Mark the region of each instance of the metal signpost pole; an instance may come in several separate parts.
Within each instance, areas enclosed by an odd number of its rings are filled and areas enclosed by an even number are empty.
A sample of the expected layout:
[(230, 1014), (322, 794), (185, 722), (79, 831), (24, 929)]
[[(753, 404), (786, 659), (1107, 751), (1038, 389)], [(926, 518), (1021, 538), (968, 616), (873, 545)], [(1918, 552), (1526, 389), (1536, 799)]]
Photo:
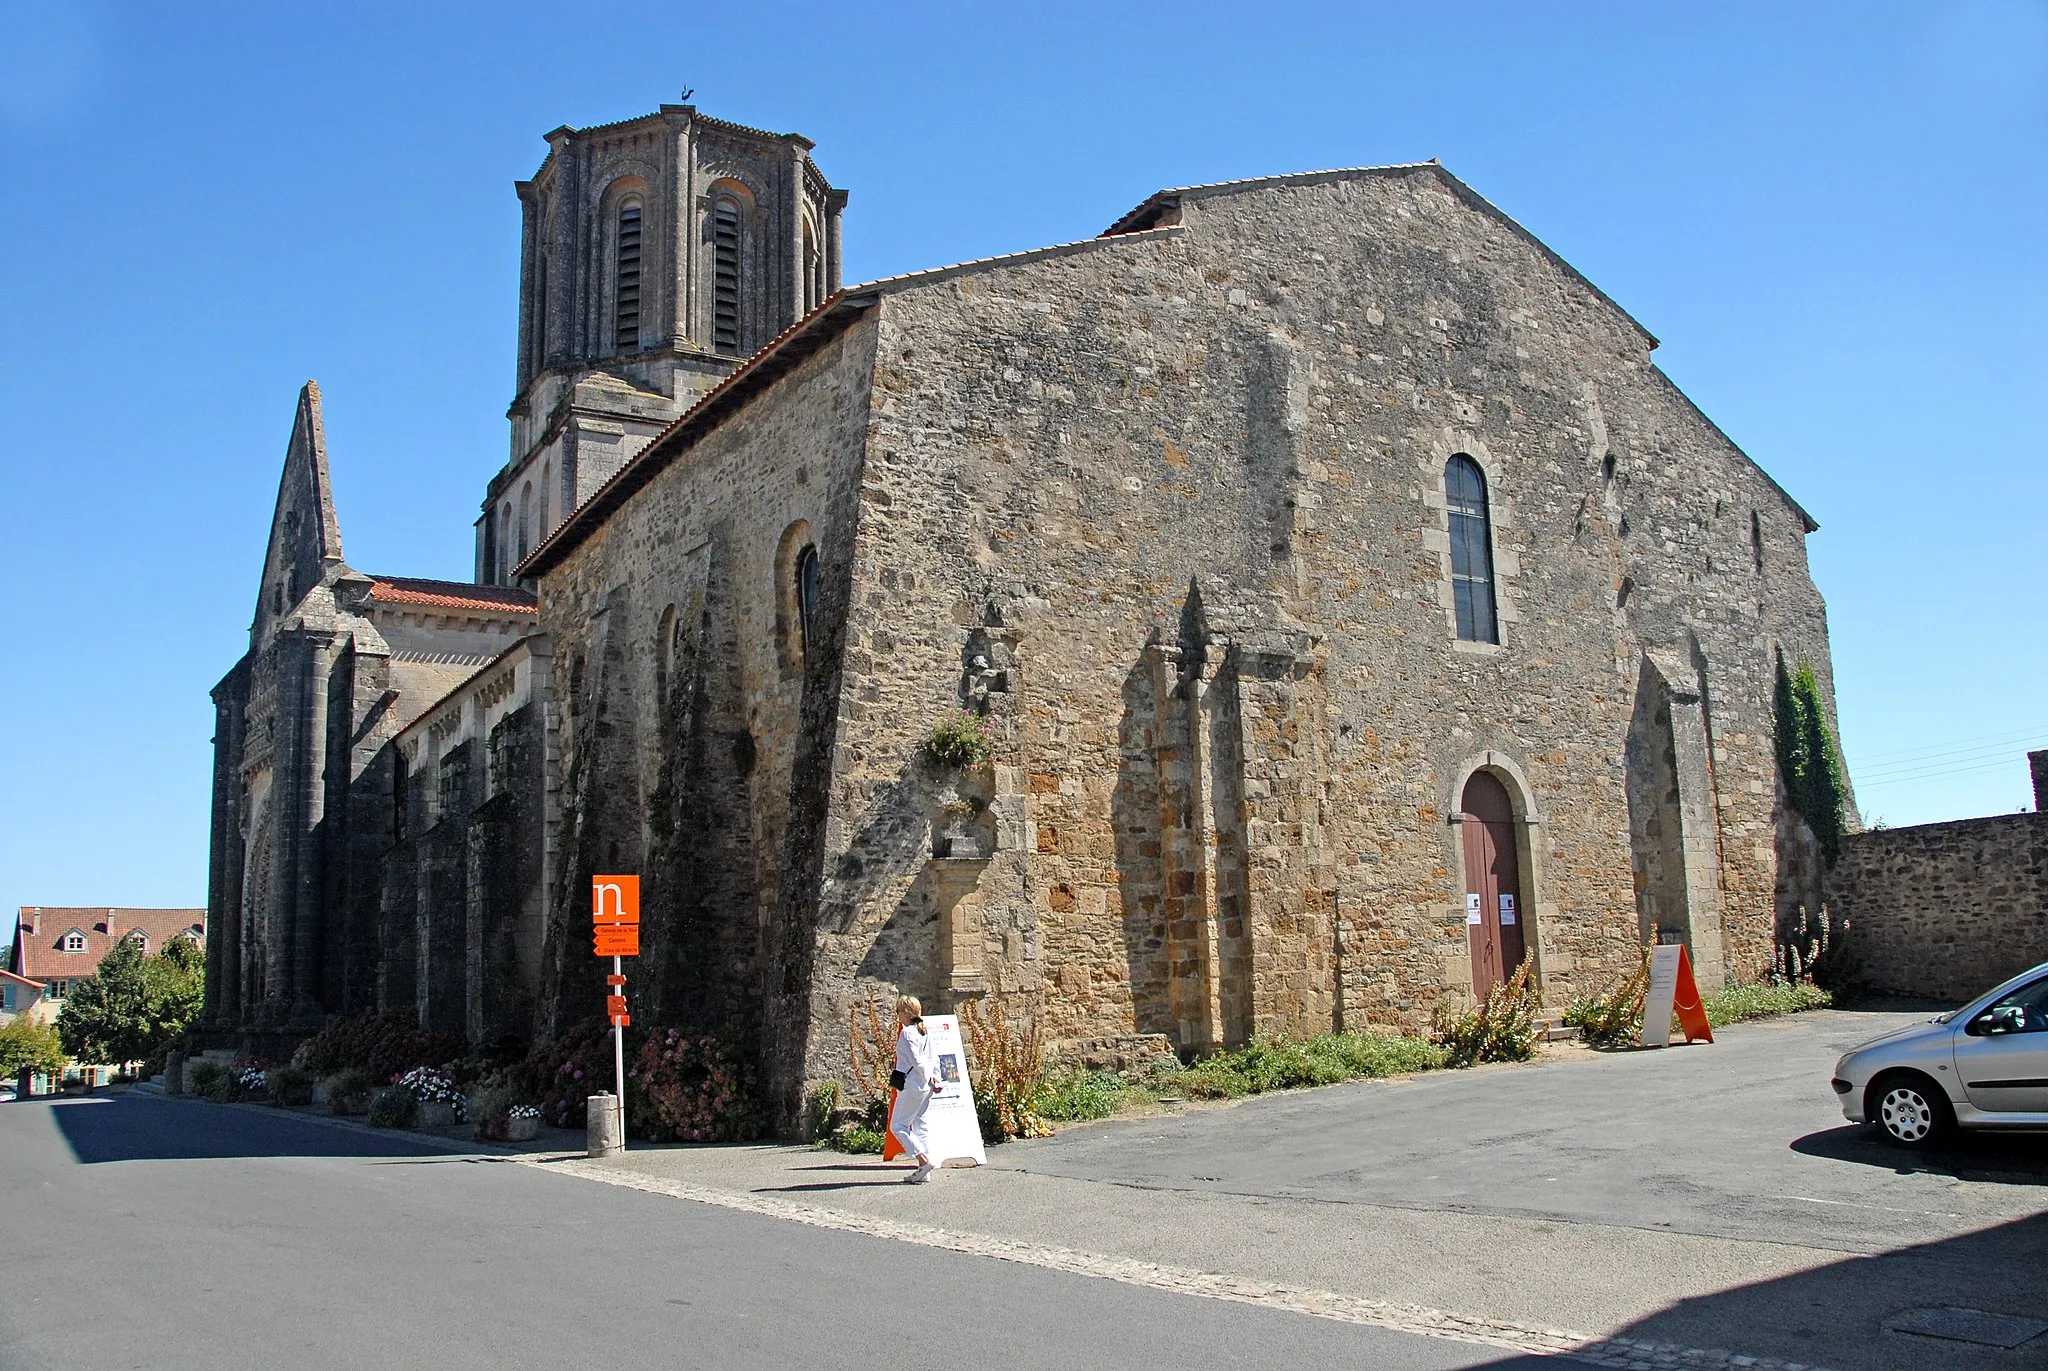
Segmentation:
[[(625, 1117), (625, 1094), (623, 1052), (623, 1028), (622, 1015), (612, 1014), (614, 1032), (615, 1072), (620, 1128), (620, 1144), (623, 1152), (626, 1134)], [(613, 973), (619, 990), (623, 992), (622, 958), (613, 956)]]

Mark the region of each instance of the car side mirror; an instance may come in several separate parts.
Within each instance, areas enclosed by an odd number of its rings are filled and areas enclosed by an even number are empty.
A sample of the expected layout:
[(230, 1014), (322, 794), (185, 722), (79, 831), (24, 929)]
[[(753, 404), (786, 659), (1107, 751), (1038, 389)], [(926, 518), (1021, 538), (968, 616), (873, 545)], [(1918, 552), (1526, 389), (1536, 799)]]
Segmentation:
[(2000, 1006), (1980, 1014), (1971, 1021), (1966, 1030), (1970, 1036), (1985, 1036), (2019, 1032), (2024, 1026), (2024, 1012), (2019, 1006)]

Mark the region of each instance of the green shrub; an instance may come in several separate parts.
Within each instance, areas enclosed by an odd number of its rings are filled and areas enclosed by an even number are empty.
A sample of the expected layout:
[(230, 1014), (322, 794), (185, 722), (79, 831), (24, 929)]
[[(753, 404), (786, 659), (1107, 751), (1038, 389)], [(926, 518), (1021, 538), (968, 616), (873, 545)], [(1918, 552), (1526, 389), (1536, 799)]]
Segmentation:
[(1717, 1028), (1728, 1024), (1828, 1007), (1834, 1001), (1828, 991), (1807, 983), (1735, 985), (1705, 997), (1704, 1006), (1710, 1025)]
[(409, 1129), (416, 1126), (418, 1113), (418, 1101), (411, 1091), (397, 1086), (387, 1086), (375, 1091), (371, 1097), (366, 1120), (373, 1126), (382, 1128)]
[(985, 765), (992, 759), (994, 750), (985, 719), (973, 713), (962, 711), (934, 725), (922, 748), (927, 760), (937, 766), (961, 770), (972, 770)]
[(504, 1081), (503, 1076), (493, 1076), (478, 1084), (468, 1096), (466, 1116), (474, 1123), (473, 1137), (480, 1141), (502, 1141), (507, 1137), (511, 1108), (524, 1102), (517, 1091)]
[(1482, 1063), (1526, 1061), (1534, 1055), (1536, 1040), (1535, 1017), (1541, 1003), (1526, 963), (1505, 983), (1494, 986), (1479, 1005), (1460, 1013), (1448, 999), (1440, 1000), (1433, 1017), (1432, 1039), (1444, 1052), (1446, 1065), (1460, 1068)]
[(1008, 1141), (1010, 1135), (1003, 1128), (1003, 1106), (999, 1097), (988, 1089), (978, 1088), (972, 1094), (979, 1131), (986, 1146), (993, 1146)]
[(1051, 1121), (1073, 1122), (1103, 1119), (1115, 1114), (1131, 1091), (1127, 1084), (1116, 1072), (1069, 1068), (1048, 1073), (1032, 1098), (1030, 1110), (1039, 1117)]
[(188, 1093), (204, 1098), (212, 1098), (225, 1069), (217, 1060), (200, 1058), (190, 1062), (185, 1072)]
[(832, 1119), (837, 1110), (840, 1094), (837, 1082), (826, 1082), (813, 1091), (807, 1100), (806, 1115), (806, 1138), (814, 1143), (827, 1141), (830, 1136)]
[(1593, 1046), (1614, 1046), (1639, 1038), (1652, 949), (1644, 946), (1636, 969), (1602, 993), (1578, 996), (1568, 1005), (1562, 1017), (1565, 1026), (1578, 1028), (1584, 1040)]
[(302, 1068), (287, 1065), (273, 1068), (266, 1073), (265, 1085), (268, 1102), (275, 1106), (286, 1107), (310, 1105), (312, 1101), (314, 1081), (312, 1074)]
[(880, 1155), (884, 1149), (884, 1136), (882, 1132), (855, 1124), (844, 1124), (832, 1133), (826, 1141), (832, 1149), (849, 1154)]
[(367, 1110), (376, 1082), (365, 1069), (355, 1067), (342, 1070), (326, 1077), (323, 1085), (329, 1109), (336, 1115), (344, 1116), (364, 1114)]
[(1183, 1095), (1190, 1098), (1231, 1099), (1269, 1091), (1326, 1085), (1348, 1080), (1406, 1074), (1436, 1069), (1445, 1065), (1445, 1050), (1419, 1037), (1370, 1031), (1320, 1034), (1307, 1039), (1265, 1038), (1236, 1051), (1218, 1054), (1181, 1069), (1170, 1067), (1154, 1072), (1148, 1084), (1154, 1094)]

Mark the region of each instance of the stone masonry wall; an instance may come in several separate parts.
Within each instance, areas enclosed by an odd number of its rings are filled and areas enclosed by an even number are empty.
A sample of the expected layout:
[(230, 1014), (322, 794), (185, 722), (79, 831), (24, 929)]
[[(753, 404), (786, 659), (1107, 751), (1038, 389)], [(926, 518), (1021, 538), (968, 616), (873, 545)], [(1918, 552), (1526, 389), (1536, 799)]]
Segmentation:
[[(1185, 1050), (1258, 1032), (1421, 1025), (1441, 995), (1470, 993), (1456, 809), (1466, 777), (1482, 767), (1504, 780), (1517, 806), (1531, 949), (1551, 1002), (1602, 986), (1632, 962), (1639, 930), (1626, 789), (1629, 730), (1647, 652), (1688, 717), (1673, 815), (1684, 835), (1683, 872), (1719, 924), (1712, 976), (1754, 979), (1770, 965), (1776, 877), (1771, 685), (1776, 651), (1809, 663), (1831, 691), (1824, 610), (1806, 570), (1804, 515), (1649, 363), (1648, 340), (1608, 302), (1432, 168), (1270, 186), (1188, 202), (1179, 226), (907, 281), (883, 299), (832, 808), (826, 902), (843, 913), (822, 923), (809, 1070), (836, 1075), (848, 1006), (905, 990), (941, 991), (935, 913), (917, 894), (939, 780), (919, 770), (918, 742), (970, 689), (962, 665), (971, 634), (998, 631), (1014, 646), (1013, 699), (992, 717), (994, 851), (975, 888), (982, 975), (993, 992), (1022, 999), (1053, 1046), (1083, 1051), (1165, 1037)], [(1457, 641), (1451, 617), (1442, 467), (1462, 451), (1488, 474), (1503, 631), (1499, 647)], [(909, 920), (933, 955), (874, 957)]]
[[(838, 703), (838, 622), (844, 607), (868, 400), (872, 337), (857, 330), (824, 348), (680, 458), (544, 575), (542, 625), (556, 643), (552, 692), (561, 707), (560, 863), (548, 878), (549, 919), (541, 987), (541, 1034), (556, 1032), (601, 1007), (603, 967), (588, 953), (588, 877), (599, 870), (642, 874), (642, 955), (628, 973), (635, 1019), (652, 1024), (690, 1023), (759, 1037), (771, 1093), (795, 1116), (818, 878), (817, 837), (824, 785)], [(816, 546), (821, 570), (812, 642), (795, 615), (795, 561), (804, 546)]]
[(2036, 812), (1866, 832), (1848, 836), (1828, 877), (1829, 920), (1848, 926), (1844, 939), (1860, 978), (1878, 992), (1958, 1003), (2029, 967), (2048, 960), (2048, 815)]

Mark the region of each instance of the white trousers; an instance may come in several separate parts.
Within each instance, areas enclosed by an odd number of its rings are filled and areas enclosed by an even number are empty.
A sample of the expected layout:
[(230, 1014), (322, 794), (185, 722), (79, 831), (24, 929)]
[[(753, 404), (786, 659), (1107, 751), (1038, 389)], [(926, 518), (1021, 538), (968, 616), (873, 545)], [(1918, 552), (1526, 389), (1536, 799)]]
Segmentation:
[(890, 1130), (911, 1156), (929, 1155), (930, 1145), (926, 1116), (931, 1098), (930, 1090), (907, 1085), (897, 1094), (890, 1120)]

